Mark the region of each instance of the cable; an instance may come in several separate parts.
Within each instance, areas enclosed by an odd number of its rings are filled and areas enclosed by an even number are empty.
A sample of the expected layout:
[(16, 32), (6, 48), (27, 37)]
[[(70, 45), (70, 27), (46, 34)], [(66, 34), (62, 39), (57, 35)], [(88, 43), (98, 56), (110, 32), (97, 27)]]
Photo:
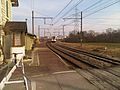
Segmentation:
[(120, 3), (120, 0), (117, 1), (104, 7), (91, 13), (83, 17), (84, 18), (85, 18), (91, 15), (96, 13), (109, 7), (113, 5), (118, 3), (119, 1)]
[(85, 18), (88, 19), (92, 19), (92, 20), (96, 19), (100, 19), (105, 20), (105, 19), (110, 20), (120, 20), (120, 18)]
[(63, 24), (66, 26), (71, 24), (74, 23), (73, 21), (67, 24)]
[(72, 7), (69, 11), (65, 13), (62, 17), (66, 16), (70, 11), (76, 7), (85, 0), (80, 0), (77, 4)]
[(68, 11), (63, 15), (55, 22), (53, 23), (55, 24), (63, 17), (69, 13), (70, 11), (76, 7), (81, 3), (83, 3), (81, 2), (85, 0), (80, 0), (76, 3), (78, 4), (76, 4)]
[(81, 11), (83, 12), (91, 8), (92, 7), (93, 7), (103, 1), (104, 0), (99, 0), (99, 1), (95, 3), (83, 10)]
[[(91, 10), (91, 8), (94, 9), (95, 8), (96, 9), (98, 7), (104, 4), (104, 3), (108, 3), (110, 0), (106, 1), (107, 2), (101, 3), (100, 5), (97, 5), (98, 4), (102, 1), (104, 0), (101, 0), (91, 5), (91, 6), (87, 7), (86, 9), (82, 10), (82, 12), (84, 12), (87, 11), (88, 9), (90, 9), (89, 11)], [(77, 13), (78, 14), (81, 13), (81, 11)], [(94, 7), (95, 5), (97, 5), (96, 7)], [(94, 8), (92, 8), (93, 6)], [(72, 15), (69, 15), (72, 16)], [(74, 14), (73, 14), (74, 15)]]
[[(83, 17), (84, 18), (85, 18), (91, 15), (96, 13), (109, 7), (119, 2), (120, 2), (120, 0), (117, 1), (105, 6), (102, 8), (91, 13)], [(87, 9), (86, 8), (86, 10), (87, 10)]]
[(54, 19), (60, 15), (72, 2), (74, 0), (72, 0), (59, 12), (54, 18)]
[[(98, 4), (102, 1), (104, 0), (99, 0), (99, 1), (95, 3), (83, 10), (82, 9), (83, 12), (92, 7)], [(69, 17), (74, 15), (76, 14), (71, 14), (73, 15), (67, 16)], [(77, 14), (81, 13), (82, 12), (78, 12)]]
[(92, 7), (88, 10), (85, 12), (88, 12), (92, 10), (96, 10), (98, 8), (102, 7), (103, 5), (106, 6), (110, 4), (112, 4), (110, 3), (114, 1), (112, 0), (107, 0), (103, 2), (100, 2), (102, 3), (95, 5), (96, 6)]

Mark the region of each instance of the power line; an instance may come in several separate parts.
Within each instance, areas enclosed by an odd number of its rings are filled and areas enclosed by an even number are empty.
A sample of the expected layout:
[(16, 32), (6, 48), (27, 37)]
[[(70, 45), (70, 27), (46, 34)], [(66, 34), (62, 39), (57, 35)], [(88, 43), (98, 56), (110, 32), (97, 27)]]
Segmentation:
[[(96, 9), (97, 7), (100, 7), (103, 6), (104, 4), (106, 5), (107, 4), (113, 0), (106, 0), (106, 1), (100, 3), (97, 3), (96, 5), (93, 4), (93, 7), (92, 6), (90, 8), (88, 8), (88, 10), (86, 10), (87, 12), (91, 10)], [(84, 11), (84, 12), (86, 12)], [(94, 6), (95, 6), (95, 7)]]
[(91, 13), (83, 17), (84, 18), (85, 18), (96, 13), (109, 7), (113, 5), (118, 3), (119, 1), (120, 3), (120, 0), (119, 0), (115, 2), (106, 6), (105, 6), (102, 8)]
[(120, 20), (120, 18), (85, 18), (88, 19), (93, 19), (91, 20), (96, 19), (97, 19), (106, 20), (104, 19), (111, 20)]
[(67, 26), (74, 23), (74, 21), (71, 21), (71, 22), (64, 24), (59, 25), (59, 26), (63, 26), (63, 25)]
[(70, 9), (69, 10), (69, 11), (68, 11), (63, 15), (55, 22), (53, 23), (55, 24), (62, 18), (67, 15), (70, 11), (79, 5), (81, 3), (83, 3), (81, 2), (85, 0), (80, 0), (76, 3), (78, 4), (76, 4)]
[[(110, 0), (107, 1), (103, 3), (101, 3), (100, 5), (97, 5), (98, 4), (104, 0), (100, 0), (97, 2), (88, 7), (86, 9), (82, 10), (82, 12), (84, 12), (87, 11), (88, 9), (91, 9), (91, 8), (94, 9), (95, 8), (96, 9), (96, 7), (98, 7), (104, 4), (109, 2)], [(78, 14), (81, 13), (81, 11), (80, 12), (78, 12)], [(97, 5), (96, 7), (94, 7), (95, 5)], [(93, 6), (94, 8), (92, 8)], [(72, 16), (71, 14), (70, 16)]]
[[(110, 3), (109, 5), (104, 6), (104, 7), (97, 10), (83, 17), (84, 18), (85, 18), (91, 15), (96, 13), (109, 7), (119, 2), (120, 2), (120, 0), (118, 0), (118, 1)], [(87, 10), (87, 9), (86, 8), (86, 10)]]
[(101, 23), (96, 25), (100, 25), (111, 26), (120, 26), (120, 24), (106, 24), (102, 23), (104, 24)]
[(103, 1), (104, 0), (99, 0), (99, 1), (95, 3), (83, 10), (82, 9), (83, 12), (93, 7)]
[(72, 0), (59, 12), (54, 18), (54, 19), (60, 15), (72, 2), (74, 0)]
[(65, 13), (62, 17), (66, 16), (70, 11), (76, 7), (85, 0), (79, 0), (77, 4), (72, 7), (69, 11)]

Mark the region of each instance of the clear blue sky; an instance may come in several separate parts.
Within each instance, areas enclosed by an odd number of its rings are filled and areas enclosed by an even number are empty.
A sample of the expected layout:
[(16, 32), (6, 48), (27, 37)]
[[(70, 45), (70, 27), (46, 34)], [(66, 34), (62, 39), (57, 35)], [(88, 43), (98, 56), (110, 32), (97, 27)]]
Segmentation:
[[(62, 10), (67, 4), (71, 0), (19, 0), (19, 7), (16, 7), (12, 9), (13, 16), (12, 14), (13, 20), (20, 21), (25, 21), (26, 17), (28, 20), (28, 27), (30, 34), (31, 32), (31, 14), (32, 8), (35, 12), (35, 16), (49, 16), (53, 17), (57, 15), (60, 10)], [(99, 32), (106, 31), (104, 30), (110, 27), (115, 29), (120, 28), (120, 2), (112, 6), (97, 13), (83, 19), (83, 22), (84, 30), (88, 31), (89, 30), (94, 30)], [(90, 9), (90, 10), (83, 12), (83, 16), (85, 16), (113, 2), (117, 1), (119, 0), (101, 0), (101, 2), (95, 6)], [(51, 32), (54, 32), (57, 28), (60, 28), (59, 24), (60, 25), (64, 23), (65, 24), (66, 22), (66, 25), (69, 21), (64, 22), (61, 18), (57, 24), (56, 24), (54, 28), (52, 27), (53, 26), (49, 27), (49, 25), (43, 25), (43, 20), (35, 20), (35, 31), (37, 34), (37, 29), (38, 25), (41, 25), (42, 28), (46, 27), (51, 28)], [(77, 6), (78, 10), (79, 10), (78, 12), (83, 10), (100, 0), (83, 0), (83, 2)], [(73, 0), (73, 1), (53, 22), (57, 21), (59, 18), (60, 17), (64, 14), (74, 5), (81, 0)], [(75, 29), (74, 28), (73, 24), (72, 26), (68, 26), (65, 28), (67, 35), (71, 30)], [(63, 17), (67, 17), (70, 16), (70, 15), (75, 13), (75, 9), (74, 9), (65, 16)], [(42, 36), (43, 34), (43, 30), (41, 30)], [(47, 23), (50, 23), (50, 21), (49, 19)], [(62, 30), (59, 29), (61, 33)], [(54, 29), (55, 27), (55, 30)]]

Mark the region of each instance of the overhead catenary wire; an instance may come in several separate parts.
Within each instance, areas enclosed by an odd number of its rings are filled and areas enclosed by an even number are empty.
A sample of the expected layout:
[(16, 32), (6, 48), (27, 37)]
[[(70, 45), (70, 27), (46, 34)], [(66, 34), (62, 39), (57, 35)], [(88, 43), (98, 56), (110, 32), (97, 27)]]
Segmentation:
[[(100, 11), (105, 9), (113, 5), (118, 3), (119, 1), (120, 3), (120, 0), (117, 1), (105, 6), (104, 7), (92, 12), (92, 13), (89, 14), (83, 17), (84, 18), (85, 18)], [(97, 3), (104, 0), (101, 0), (93, 4), (87, 8), (81, 11), (83, 12), (89, 9), (97, 4), (99, 4)], [(80, 13), (82, 12), (78, 12), (78, 14)]]
[(75, 5), (68, 11), (63, 15), (61, 16), (64, 17), (65, 16), (72, 10), (84, 1), (85, 0), (79, 0), (76, 5)]
[(54, 24), (58, 23), (60, 19), (67, 15), (70, 11), (76, 7), (85, 0), (80, 0), (71, 8), (64, 14), (58, 19), (57, 20), (57, 21), (52, 24)]
[[(92, 11), (98, 10), (98, 9), (103, 7), (109, 5), (115, 1), (117, 0), (106, 0), (104, 1), (99, 4), (95, 5), (95, 6), (90, 8), (86, 11), (84, 11), (84, 13)], [(80, 12), (79, 11), (79, 13), (80, 13)]]
[[(106, 5), (103, 7), (95, 11), (94, 11), (91, 13), (83, 17), (84, 18), (85, 18), (96, 13), (109, 7), (120, 2), (120, 0), (118, 0), (118, 1), (110, 3), (111, 4)], [(83, 10), (88, 10), (88, 8), (87, 8)], [(99, 2), (100, 2), (100, 1), (99, 0)], [(97, 3), (97, 2), (96, 1), (96, 3)], [(95, 3), (94, 4), (95, 6)], [(63, 17), (64, 17), (64, 16), (63, 15)]]
[(87, 18), (85, 19), (90, 19), (94, 20), (98, 19), (105, 20), (120, 20), (120, 18)]
[[(94, 4), (91, 5), (90, 6), (80, 11), (80, 12), (77, 13), (78, 14), (81, 13), (81, 11), (84, 12), (87, 11), (88, 12), (88, 9), (90, 11), (91, 9), (96, 9), (96, 7), (98, 7), (106, 3), (108, 3), (110, 0), (109, 0), (103, 3), (99, 4), (100, 2), (102, 2), (103, 0), (99, 0), (98, 2), (96, 2)], [(67, 17), (73, 16), (74, 14), (73, 14)], [(97, 4), (99, 4), (98, 6)], [(95, 5), (96, 7), (94, 7)], [(93, 6), (94, 8), (92, 8)], [(96, 5), (97, 5), (97, 6)]]
[(86, 11), (91, 8), (103, 1), (104, 0), (100, 0), (90, 6), (83, 10), (82, 11), (82, 12)]
[(59, 13), (52, 19), (54, 19), (60, 15), (69, 5), (74, 1), (72, 0), (70, 0), (70, 1)]
[(109, 7), (120, 2), (120, 0), (117, 1), (112, 3), (103, 7), (104, 8), (100, 8), (100, 9), (93, 12), (83, 17), (84, 18), (85, 18), (96, 13)]

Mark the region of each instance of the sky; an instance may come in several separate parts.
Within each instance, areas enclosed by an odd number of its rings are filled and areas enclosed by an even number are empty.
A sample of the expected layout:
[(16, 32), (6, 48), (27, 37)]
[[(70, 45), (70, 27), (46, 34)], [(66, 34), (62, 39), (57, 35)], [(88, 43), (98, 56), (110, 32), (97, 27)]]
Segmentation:
[[(78, 1), (82, 1), (80, 0), (73, 0), (70, 4), (60, 15), (55, 18), (54, 17), (68, 4), (71, 0), (19, 0), (19, 7), (13, 7), (12, 10), (12, 20), (17, 21), (25, 21), (26, 18), (27, 20), (28, 28), (28, 32), (31, 33), (32, 33), (31, 24), (31, 13), (33, 9), (36, 17), (52, 17), (55, 19), (51, 20), (46, 20), (47, 24), (47, 25), (44, 25), (44, 23), (42, 19), (35, 19), (35, 34), (37, 35), (38, 30), (38, 26), (39, 24), (41, 28), (40, 33), (40, 35), (43, 36), (44, 34), (44, 30), (43, 28), (49, 28), (49, 30), (47, 29), (45, 31), (47, 36), (49, 33), (47, 32), (51, 32), (52, 35), (56, 34), (58, 34), (54, 32), (60, 32), (58, 33), (62, 35), (62, 25), (67, 24), (74, 21), (73, 19), (65, 20), (64, 22), (63, 18), (75, 18), (74, 13), (75, 15), (75, 9), (74, 7), (71, 11), (70, 9), (78, 3)], [(108, 28), (112, 28), (116, 29), (120, 28), (120, 2), (118, 3), (113, 5), (96, 13), (84, 18), (83, 19), (83, 29), (84, 31), (93, 30), (97, 32), (102, 32), (106, 30)], [(88, 15), (100, 9), (106, 7), (104, 6), (109, 5), (115, 2), (120, 0), (84, 0), (77, 6), (78, 11), (76, 12), (80, 12), (83, 11), (83, 17)], [(65, 26), (65, 34), (68, 35), (70, 31), (73, 31), (74, 29), (74, 23), (67, 26)], [(95, 3), (99, 2), (97, 1), (101, 1), (99, 3), (94, 6), (90, 8), (85, 11), (84, 10), (89, 7)], [(49, 25), (49, 24), (53, 23), (55, 25), (53, 26)], [(80, 17), (80, 14), (76, 15), (79, 17)], [(63, 16), (65, 17), (62, 17)], [(80, 22), (79, 23), (80, 25)]]

